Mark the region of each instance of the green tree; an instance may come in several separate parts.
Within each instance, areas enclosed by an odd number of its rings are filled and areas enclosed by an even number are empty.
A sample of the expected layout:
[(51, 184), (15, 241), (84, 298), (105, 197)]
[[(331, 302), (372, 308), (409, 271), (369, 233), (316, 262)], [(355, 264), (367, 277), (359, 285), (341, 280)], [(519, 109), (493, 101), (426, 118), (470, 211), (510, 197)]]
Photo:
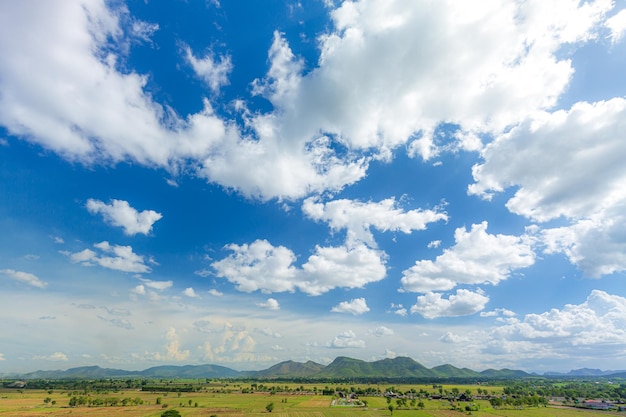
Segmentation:
[(170, 409), (166, 411), (164, 411), (161, 415), (161, 417), (181, 417), (180, 412), (174, 409)]
[(393, 412), (395, 408), (393, 404), (390, 403), (388, 406), (389, 412), (390, 410), (391, 415), (393, 415)]
[(268, 403), (265, 407), (266, 411), (270, 413), (273, 411), (274, 407), (275, 407), (273, 402)]

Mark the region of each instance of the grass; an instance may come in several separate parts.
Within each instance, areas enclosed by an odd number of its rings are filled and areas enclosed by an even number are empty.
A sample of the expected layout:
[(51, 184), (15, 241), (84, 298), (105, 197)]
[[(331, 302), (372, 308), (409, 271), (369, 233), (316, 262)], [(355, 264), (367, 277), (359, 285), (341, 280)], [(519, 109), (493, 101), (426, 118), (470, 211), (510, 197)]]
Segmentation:
[[(391, 417), (386, 399), (380, 396), (360, 397), (368, 402), (368, 407), (330, 407), (332, 397), (312, 394), (314, 386), (320, 392), (326, 385), (304, 385), (301, 392), (271, 394), (264, 392), (243, 394), (237, 391), (250, 385), (242, 383), (209, 387), (206, 391), (183, 393), (144, 392), (137, 389), (126, 389), (114, 392), (88, 394), (93, 398), (133, 398), (140, 398), (144, 404), (112, 407), (69, 407), (70, 397), (82, 394), (63, 391), (30, 390), (0, 389), (0, 417), (71, 416), (112, 416), (145, 417), (160, 416), (165, 406), (169, 409), (175, 408), (185, 417), (203, 416), (238, 417)], [(476, 401), (481, 409), (471, 412), (471, 417), (608, 417), (615, 413), (559, 407), (548, 407), (517, 409), (493, 409), (487, 401)], [(449, 401), (423, 399), (425, 409), (395, 409), (392, 417), (467, 417), (470, 412), (451, 410)], [(438, 389), (422, 385), (402, 385), (395, 388), (402, 391), (423, 389), (430, 393), (438, 393)], [(477, 386), (456, 386), (462, 392), (469, 388), (475, 393)], [(300, 388), (301, 384), (282, 384), (293, 390)], [(271, 401), (275, 406), (271, 415), (265, 408)], [(349, 386), (331, 385), (346, 391), (351, 391)], [(377, 387), (383, 392), (389, 387), (381, 385)], [(498, 387), (489, 387), (497, 392), (502, 389)], [(455, 386), (445, 386), (449, 391)], [(50, 397), (49, 404), (43, 401)]]

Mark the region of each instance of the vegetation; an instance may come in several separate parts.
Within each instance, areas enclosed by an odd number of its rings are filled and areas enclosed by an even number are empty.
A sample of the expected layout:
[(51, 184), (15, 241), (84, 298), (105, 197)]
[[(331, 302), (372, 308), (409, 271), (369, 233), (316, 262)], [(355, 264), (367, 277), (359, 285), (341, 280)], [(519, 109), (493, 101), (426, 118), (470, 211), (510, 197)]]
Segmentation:
[(159, 378), (72, 380), (30, 380), (23, 384), (15, 384), (15, 380), (0, 381), (5, 388), (0, 388), (0, 416), (54, 416), (71, 414), (90, 416), (118, 415), (155, 417), (160, 416), (249, 416), (260, 417), (269, 413), (278, 414), (282, 417), (382, 417), (386, 416), (405, 417), (460, 417), (471, 414), (475, 417), (585, 417), (610, 412), (583, 409), (592, 405), (585, 400), (595, 400), (592, 406), (612, 409), (615, 413), (626, 405), (626, 380), (556, 379), (534, 377), (525, 379), (499, 380), (477, 380), (470, 384), (432, 382), (428, 384), (417, 384), (407, 381), (389, 384), (384, 380), (364, 383), (343, 379), (333, 381), (260, 379), (193, 379)]

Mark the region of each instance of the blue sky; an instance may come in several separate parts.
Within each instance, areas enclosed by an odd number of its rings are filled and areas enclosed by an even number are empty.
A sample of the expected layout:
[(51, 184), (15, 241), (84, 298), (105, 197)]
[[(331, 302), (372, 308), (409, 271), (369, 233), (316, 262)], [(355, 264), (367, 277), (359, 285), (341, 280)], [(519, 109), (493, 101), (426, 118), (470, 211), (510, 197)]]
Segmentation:
[(620, 1), (498, 1), (479, 2), (374, 1), (334, 2), (330, 0), (247, 2), (205, 1), (139, 2), (68, 1), (0, 3), (0, 213), (0, 373), (94, 365), (137, 370), (160, 364), (218, 364), (241, 370), (261, 369), (284, 360), (328, 362), (340, 355), (370, 360), (407, 355), (429, 367), (448, 363), (477, 370), (506, 367), (541, 372), (581, 368), (626, 369), (626, 140), (626, 83), (626, 5)]

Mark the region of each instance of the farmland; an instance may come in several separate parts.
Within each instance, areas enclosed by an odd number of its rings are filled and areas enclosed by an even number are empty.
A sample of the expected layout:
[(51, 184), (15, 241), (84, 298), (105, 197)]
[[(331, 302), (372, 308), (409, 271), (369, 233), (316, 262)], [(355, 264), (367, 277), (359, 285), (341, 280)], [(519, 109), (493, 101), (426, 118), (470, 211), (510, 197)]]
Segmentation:
[[(382, 384), (367, 384), (355, 385), (336, 383), (281, 383), (277, 382), (161, 379), (155, 380), (55, 381), (33, 381), (34, 388), (0, 388), (0, 416), (104, 416), (119, 415), (132, 417), (139, 416), (160, 416), (164, 411), (175, 409), (183, 416), (208, 416), (229, 417), (260, 416), (297, 417), (375, 417), (384, 416), (405, 417), (461, 417), (470, 415), (476, 417), (591, 417), (617, 415), (626, 416), (625, 412), (611, 411), (599, 411), (563, 406), (562, 402), (546, 402), (537, 406), (502, 404), (494, 408), (486, 396), (502, 398), (507, 387), (502, 385), (483, 386), (471, 385), (431, 385), (401, 384), (394, 386)], [(451, 400), (450, 393), (475, 395), (467, 401)], [(271, 415), (267, 408), (272, 403)]]

